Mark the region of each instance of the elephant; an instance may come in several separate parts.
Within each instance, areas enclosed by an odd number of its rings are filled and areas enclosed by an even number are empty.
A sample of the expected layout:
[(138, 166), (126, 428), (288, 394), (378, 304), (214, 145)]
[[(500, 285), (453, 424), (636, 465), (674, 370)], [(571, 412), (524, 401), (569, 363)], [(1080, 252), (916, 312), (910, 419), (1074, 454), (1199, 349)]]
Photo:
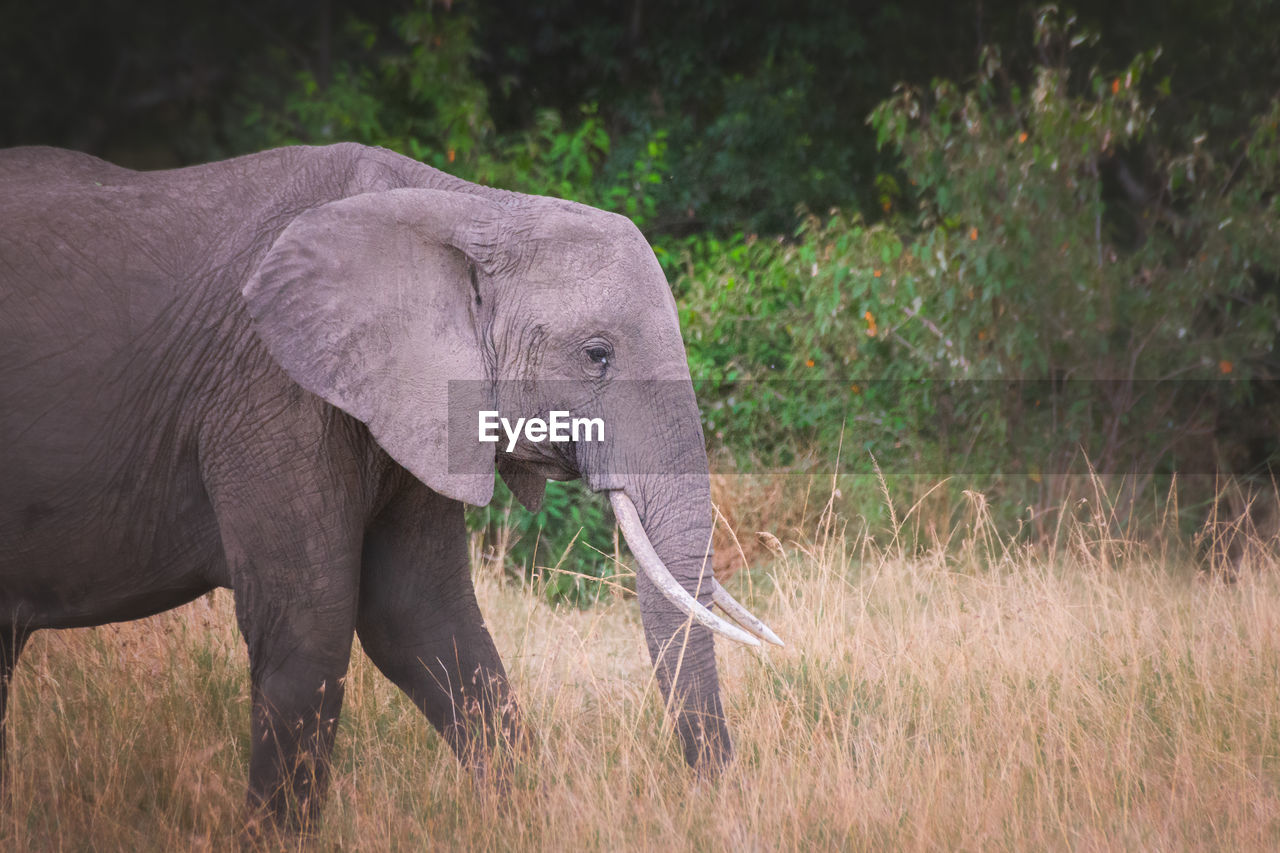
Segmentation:
[[(706, 450), (673, 296), (649, 243), (628, 218), (568, 201), (478, 186), (386, 149), (343, 143), (280, 148), (214, 163), (156, 172), (127, 170), (82, 153), (35, 146), (0, 152), (0, 670), (0, 744), (10, 676), (32, 631), (136, 619), (177, 607), (215, 588), (230, 588), (250, 664), (252, 740), (245, 814), (288, 832), (306, 831), (320, 815), (354, 636), (379, 670), (407, 694), (465, 764), (482, 775), (499, 752), (522, 743), (519, 709), (476, 600), (468, 559), (463, 504), (487, 505), (499, 475), (525, 506), (538, 507), (547, 479), (578, 479), (607, 498), (638, 565), (636, 592), (648, 649), (688, 765), (713, 774), (733, 757), (714, 656), (713, 631), (748, 645), (782, 641), (724, 591), (710, 571), (712, 516)], [(514, 442), (479, 440), (477, 410), (518, 422), (556, 411), (597, 416), (605, 427), (594, 441), (543, 442), (527, 428)]]

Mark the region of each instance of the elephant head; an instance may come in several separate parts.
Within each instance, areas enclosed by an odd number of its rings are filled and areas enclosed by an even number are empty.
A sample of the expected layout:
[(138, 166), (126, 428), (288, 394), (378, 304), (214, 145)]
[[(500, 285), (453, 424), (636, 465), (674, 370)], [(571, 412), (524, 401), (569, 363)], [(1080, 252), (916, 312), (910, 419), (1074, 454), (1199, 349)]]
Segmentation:
[[(462, 190), (398, 189), (350, 197), (303, 212), (282, 232), (243, 291), (256, 331), (280, 365), (302, 386), (359, 419), (386, 453), (437, 493), (480, 506), (491, 499), (494, 466), (526, 505), (537, 506), (546, 479), (582, 478), (594, 491), (607, 493), (622, 532), (641, 568), (637, 586), (647, 643), (690, 765), (713, 767), (729, 759), (731, 748), (719, 695), (712, 631), (751, 645), (778, 637), (728, 596), (711, 575), (709, 554), (713, 519), (703, 437), (672, 295), (651, 248), (629, 219), (569, 202), (472, 188)], [(476, 412), (489, 409), (511, 422), (560, 410), (604, 421), (601, 440), (557, 443), (532, 441), (479, 441)], [(744, 630), (709, 612), (713, 602), (748, 630)]]

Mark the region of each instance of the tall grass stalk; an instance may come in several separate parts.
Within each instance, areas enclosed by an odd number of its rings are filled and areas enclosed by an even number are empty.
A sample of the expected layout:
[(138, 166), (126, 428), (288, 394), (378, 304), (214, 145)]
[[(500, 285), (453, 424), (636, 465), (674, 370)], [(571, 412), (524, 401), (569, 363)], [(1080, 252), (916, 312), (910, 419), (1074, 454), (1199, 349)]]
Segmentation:
[[(620, 592), (590, 610), (551, 609), (534, 590), (478, 567), (477, 594), (522, 703), (533, 744), (504, 794), (476, 787), (410, 703), (358, 652), (352, 660), (331, 793), (318, 849), (1043, 849), (1276, 849), (1280, 836), (1280, 562), (1272, 546), (1249, 548), (1231, 583), (1195, 571), (1173, 554), (1118, 537), (1105, 497), (1062, 521), (1061, 547), (1047, 555), (1003, 539), (994, 528), (982, 495), (971, 492), (969, 517), (922, 543), (916, 505), (894, 513), (894, 536), (873, 536), (825, 511), (807, 534), (773, 530), (770, 564), (738, 575), (729, 584), (789, 642), (763, 654), (719, 644), (723, 689), (739, 759), (720, 779), (696, 779), (682, 764), (653, 682), (634, 600)], [(18, 670), (11, 709), (11, 803), (0, 812), (0, 849), (224, 849), (235, 840), (245, 783), (248, 722), (247, 666), (228, 595), (220, 593), (142, 623), (36, 634)]]

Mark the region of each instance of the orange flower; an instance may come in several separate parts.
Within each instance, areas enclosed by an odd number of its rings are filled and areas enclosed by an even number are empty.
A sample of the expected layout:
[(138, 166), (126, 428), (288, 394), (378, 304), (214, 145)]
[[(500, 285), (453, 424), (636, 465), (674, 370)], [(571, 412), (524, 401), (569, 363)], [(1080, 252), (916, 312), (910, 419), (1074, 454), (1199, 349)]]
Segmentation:
[(1024, 131), (1019, 134), (1018, 139), (1018, 143), (1025, 143), (1029, 135)]
[(1113, 80), (1111, 88), (1112, 94), (1118, 94), (1120, 87), (1120, 82), (1118, 78)]
[(1222, 374), (1230, 374), (1233, 370), (1233, 363), (1228, 360), (1221, 360), (1218, 365), (1219, 369)]
[(816, 365), (814, 359), (809, 359), (805, 362), (807, 367), (812, 368)]
[(882, 273), (881, 270), (877, 269), (873, 271), (873, 277), (877, 278), (881, 277)]
[(889, 213), (891, 211), (892, 205), (889, 200), (885, 200), (882, 204), (882, 208), (885, 213)]
[(986, 330), (980, 330), (978, 334), (978, 339), (981, 341), (985, 340), (987, 336)]
[(978, 237), (978, 229), (974, 226), (969, 233), (969, 237), (971, 241), (976, 241)]
[(853, 384), (849, 387), (854, 394), (861, 394), (861, 389), (858, 384)]
[(870, 336), (874, 337), (877, 333), (877, 328), (875, 319), (871, 311), (867, 310), (864, 315), (864, 319), (866, 320), (868, 326), (867, 333)]
[(450, 148), (447, 152), (447, 159), (449, 163), (453, 163), (455, 161), (456, 153), (454, 149)]

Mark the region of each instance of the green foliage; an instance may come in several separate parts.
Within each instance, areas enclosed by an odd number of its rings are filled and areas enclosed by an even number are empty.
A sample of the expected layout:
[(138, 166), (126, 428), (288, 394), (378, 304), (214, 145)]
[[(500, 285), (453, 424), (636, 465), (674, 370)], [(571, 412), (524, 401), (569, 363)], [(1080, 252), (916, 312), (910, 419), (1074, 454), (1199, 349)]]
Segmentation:
[(243, 122), (266, 145), (351, 141), (384, 146), (441, 168), (486, 157), (494, 133), (488, 114), (488, 93), (470, 71), (475, 52), (472, 35), (474, 21), (468, 16), (437, 12), (430, 3), (419, 3), (394, 21), (391, 36), (380, 36), (376, 28), (356, 17), (348, 18), (339, 39), (347, 47), (340, 53), (351, 58), (336, 63), (323, 82), (310, 68), (296, 73), (292, 85), (273, 98), (247, 102)]
[(928, 92), (904, 85), (869, 120), (882, 144), (900, 153), (903, 182), (887, 176), (879, 182), (890, 222), (869, 227), (858, 216), (807, 217), (792, 240), (700, 239), (685, 244), (679, 269), (683, 324), (695, 375), (711, 381), (701, 392), (708, 436), (744, 457), (788, 464), (806, 450), (832, 460), (838, 443), (871, 452), (888, 470), (935, 474), (960, 470), (989, 472), (1004, 480), (1009, 511), (1061, 498), (1041, 488), (1042, 474), (1082, 469), (1081, 451), (1104, 472), (1137, 472), (1143, 481), (1189, 464), (1204, 472), (1216, 462), (1204, 436), (1231, 439), (1231, 417), (1280, 373), (1275, 347), (1280, 340), (1276, 103), (1256, 121), (1233, 162), (1220, 162), (1200, 139), (1181, 150), (1152, 144), (1157, 108), (1141, 85), (1157, 54), (1142, 54), (1115, 75), (1091, 74), (1083, 86), (1072, 79), (1065, 59), (1093, 39), (1045, 11), (1037, 24), (1042, 42), (1066, 45), (1062, 65), (1037, 68), (1029, 90), (1009, 82), (994, 51), (986, 52), (977, 79), (967, 87), (936, 80)]
[[(638, 151), (660, 131), (666, 133), (669, 167), (654, 190), (657, 211), (652, 220), (664, 232), (685, 235), (707, 231), (723, 236), (742, 229), (776, 233), (794, 228), (796, 206), (858, 205), (870, 200), (872, 176), (883, 159), (862, 126), (862, 116), (897, 79), (921, 74), (923, 68), (963, 69), (971, 63), (972, 45), (955, 33), (968, 32), (973, 10), (964, 4), (932, 5), (926, 24), (903, 2), (863, 7), (810, 0), (763, 3), (746, 14), (736, 5), (715, 0), (644, 0), (604, 14), (580, 0), (555, 0), (512, 8), (476, 7), (488, 59), (483, 70), (495, 92), (492, 108), (504, 126), (527, 126), (540, 105), (557, 104), (563, 113), (582, 102), (600, 103), (615, 147), (602, 169), (608, 183), (630, 168)], [(1002, 34), (1015, 24), (1012, 14), (988, 26)]]
[(292, 85), (272, 98), (245, 102), (243, 124), (253, 138), (245, 142), (247, 147), (350, 141), (386, 147), (466, 179), (528, 193), (569, 198), (629, 215), (641, 226), (652, 218), (657, 207), (653, 191), (666, 167), (666, 131), (659, 129), (642, 138), (625, 165), (616, 159), (607, 177), (601, 169), (611, 153), (610, 135), (595, 103), (577, 106), (576, 121), (570, 122), (554, 107), (537, 110), (528, 128), (499, 135), (490, 117), (488, 91), (472, 70), (477, 56), (474, 17), (420, 0), (384, 34), (355, 16), (348, 19), (340, 38), (350, 59), (337, 63), (323, 83), (312, 69), (295, 73)]
[(923, 366), (917, 361), (896, 358), (896, 347), (881, 327), (884, 318), (916, 305), (912, 277), (893, 274), (904, 257), (900, 237), (885, 225), (866, 226), (859, 217), (835, 215), (827, 222), (808, 216), (792, 241), (737, 237), (726, 243), (711, 239), (692, 242), (684, 248), (678, 287), (682, 297), (681, 317), (693, 375), (698, 382), (707, 435), (716, 443), (734, 451), (740, 463), (790, 464), (815, 445), (833, 452), (847, 426), (859, 448), (882, 458), (901, 448), (903, 433), (925, 413), (901, 394), (903, 382), (922, 377)]
[(548, 601), (569, 603), (581, 608), (593, 603), (606, 593), (609, 584), (620, 584), (619, 567), (615, 555), (615, 527), (611, 512), (600, 496), (592, 494), (580, 481), (548, 482), (542, 506), (535, 514), (523, 509), (499, 478), (489, 507), (468, 509), (468, 528), (474, 532), (482, 532), (484, 540), (491, 545), (498, 539), (503, 539), (504, 552), (500, 554), (509, 569), (534, 582)]
[[(1197, 452), (1200, 435), (1213, 430), (1213, 411), (1188, 420), (1180, 414), (1196, 410), (1205, 387), (1190, 380), (1236, 379), (1212, 392), (1223, 406), (1237, 401), (1251, 378), (1273, 376), (1280, 320), (1275, 293), (1266, 291), (1280, 267), (1280, 243), (1269, 199), (1278, 190), (1273, 169), (1275, 147), (1259, 129), (1233, 164), (1219, 163), (1199, 139), (1187, 150), (1169, 150), (1148, 144), (1156, 112), (1141, 85), (1157, 54), (1143, 54), (1115, 75), (1090, 74), (1086, 87), (1073, 87), (1065, 67), (1038, 67), (1032, 89), (1000, 88), (1000, 60), (989, 50), (975, 84), (965, 93), (946, 81), (935, 84), (931, 98), (905, 87), (871, 116), (880, 138), (900, 151), (921, 205), (912, 253), (923, 302), (915, 324), (903, 323), (904, 337), (923, 343), (929, 318), (952, 343), (944, 359), (927, 365), (934, 374), (976, 379), (1005, 378), (1095, 382), (1070, 402), (1089, 411), (1068, 412), (1063, 419), (1010, 417), (1008, 429), (1047, 428), (1051, 438), (1077, 437), (1102, 467), (1151, 471), (1172, 452)], [(1037, 23), (1039, 39), (1077, 46), (1091, 40), (1045, 9)], [(1036, 454), (1062, 452), (1062, 447), (1041, 447)]]

